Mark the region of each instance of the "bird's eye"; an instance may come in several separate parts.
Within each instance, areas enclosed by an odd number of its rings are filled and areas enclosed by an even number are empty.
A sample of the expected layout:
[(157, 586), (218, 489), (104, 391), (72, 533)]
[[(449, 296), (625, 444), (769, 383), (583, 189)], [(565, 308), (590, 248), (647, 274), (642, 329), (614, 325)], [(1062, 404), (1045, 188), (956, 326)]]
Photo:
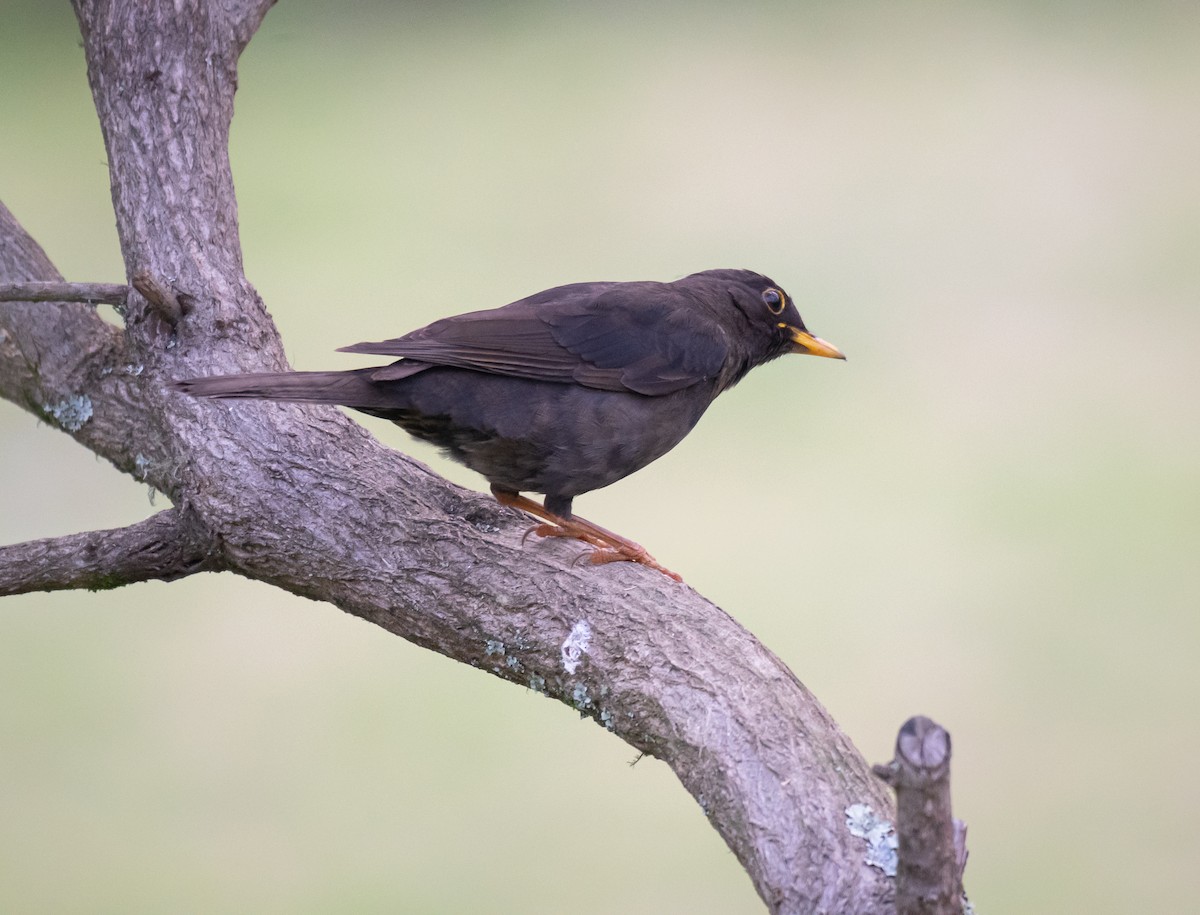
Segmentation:
[(766, 290), (762, 293), (762, 298), (772, 315), (778, 315), (783, 311), (786, 303), (786, 296), (779, 290), (773, 287)]

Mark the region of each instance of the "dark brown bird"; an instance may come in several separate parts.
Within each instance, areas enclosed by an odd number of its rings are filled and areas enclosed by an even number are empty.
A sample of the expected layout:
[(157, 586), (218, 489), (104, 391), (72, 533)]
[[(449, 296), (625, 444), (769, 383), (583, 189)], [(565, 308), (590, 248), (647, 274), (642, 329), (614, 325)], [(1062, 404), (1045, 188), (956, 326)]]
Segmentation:
[[(534, 534), (577, 538), (594, 546), (590, 561), (633, 560), (679, 578), (656, 562), (641, 546), (572, 514), (573, 497), (608, 485), (644, 467), (680, 442), (716, 397), (757, 366), (790, 352), (844, 359), (839, 349), (809, 333), (789, 296), (771, 279), (748, 270), (703, 271), (673, 282), (598, 282), (558, 286), (499, 308), (445, 318), (397, 339), (347, 346), (340, 351), (401, 357), (387, 366), (345, 371), (250, 374), (188, 379), (173, 386), (193, 396), (338, 404), (390, 420), (486, 477), (498, 502), (523, 509), (541, 520)], [(519, 494), (526, 491), (545, 493), (544, 506)]]

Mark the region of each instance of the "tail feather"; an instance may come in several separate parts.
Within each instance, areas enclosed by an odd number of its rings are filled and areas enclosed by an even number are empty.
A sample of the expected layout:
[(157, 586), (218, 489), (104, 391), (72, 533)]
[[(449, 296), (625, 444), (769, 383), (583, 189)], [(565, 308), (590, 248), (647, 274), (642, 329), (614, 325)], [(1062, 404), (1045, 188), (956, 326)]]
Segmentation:
[(336, 404), (351, 407), (383, 407), (394, 405), (397, 399), (394, 385), (380, 385), (370, 378), (374, 368), (347, 371), (267, 373), (201, 377), (175, 381), (170, 386), (175, 390), (197, 397), (229, 399), (242, 398), (294, 402)]

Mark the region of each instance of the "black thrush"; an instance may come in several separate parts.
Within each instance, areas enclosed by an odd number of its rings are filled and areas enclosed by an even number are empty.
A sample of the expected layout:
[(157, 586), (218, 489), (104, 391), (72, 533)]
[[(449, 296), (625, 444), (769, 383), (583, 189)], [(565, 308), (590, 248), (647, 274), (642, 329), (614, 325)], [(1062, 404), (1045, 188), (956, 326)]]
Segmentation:
[[(340, 351), (401, 357), (390, 365), (346, 371), (249, 374), (188, 379), (173, 386), (193, 396), (338, 404), (387, 419), (486, 477), (498, 502), (524, 510), (540, 520), (533, 534), (577, 538), (593, 546), (591, 562), (634, 560), (678, 579), (639, 545), (572, 514), (573, 497), (610, 484), (642, 468), (681, 442), (715, 398), (757, 366), (790, 352), (844, 359), (839, 349), (809, 333), (789, 296), (771, 279), (747, 270), (723, 270), (699, 272), (674, 282), (597, 282), (558, 286), (499, 308), (447, 317), (397, 339), (347, 346)], [(526, 490), (546, 494), (543, 506), (520, 494)]]

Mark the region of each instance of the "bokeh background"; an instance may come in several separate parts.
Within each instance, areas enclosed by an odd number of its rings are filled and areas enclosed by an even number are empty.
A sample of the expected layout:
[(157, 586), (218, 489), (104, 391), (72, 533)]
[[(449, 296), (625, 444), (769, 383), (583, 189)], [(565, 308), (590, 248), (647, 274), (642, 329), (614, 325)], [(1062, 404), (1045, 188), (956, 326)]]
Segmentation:
[[(823, 700), (870, 760), (888, 759), (897, 726), (912, 713), (929, 713), (953, 732), (955, 810), (971, 827), (967, 887), (982, 912), (1188, 912), (1200, 891), (1200, 723), (1200, 7), (1190, 3), (437, 4), (288, 1), (271, 12), (243, 59), (232, 146), (247, 271), (275, 315), (297, 368), (359, 365), (334, 347), (400, 333), (446, 314), (501, 304), (552, 284), (587, 279), (668, 279), (711, 266), (748, 266), (774, 276), (795, 296), (810, 327), (848, 352), (847, 364), (788, 358), (758, 372), (719, 402), (683, 446), (631, 479), (580, 501), (584, 514), (637, 538), (769, 644)], [(759, 913), (750, 881), (670, 773), (558, 704), (415, 648), (341, 612), (227, 574), (94, 594), (32, 595), (0, 601), (0, 912), (252, 912)], [(104, 154), (68, 4), (5, 0), (0, 13), (0, 195), (71, 280), (121, 281)], [(0, 403), (0, 542), (131, 523), (166, 504), (12, 404)], [(481, 483), (382, 423), (368, 423), (377, 436), (470, 487)]]

